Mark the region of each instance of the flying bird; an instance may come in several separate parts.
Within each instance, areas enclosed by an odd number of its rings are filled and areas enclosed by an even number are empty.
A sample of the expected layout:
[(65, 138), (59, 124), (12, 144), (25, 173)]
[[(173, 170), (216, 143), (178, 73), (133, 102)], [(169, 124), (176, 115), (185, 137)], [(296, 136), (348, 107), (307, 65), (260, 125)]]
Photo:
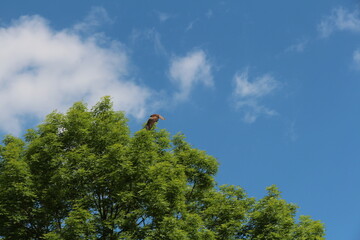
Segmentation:
[(149, 118), (146, 124), (145, 128), (148, 130), (150, 130), (156, 122), (158, 122), (159, 119), (165, 120), (166, 119), (162, 116), (158, 114), (152, 114)]

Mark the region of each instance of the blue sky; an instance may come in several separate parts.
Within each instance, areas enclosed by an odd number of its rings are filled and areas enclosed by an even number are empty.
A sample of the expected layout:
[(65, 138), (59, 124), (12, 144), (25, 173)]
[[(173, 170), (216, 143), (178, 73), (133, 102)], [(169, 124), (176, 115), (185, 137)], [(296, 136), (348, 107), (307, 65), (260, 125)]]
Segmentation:
[(56, 109), (64, 111), (75, 101), (83, 100), (92, 105), (102, 96), (111, 95), (117, 109), (126, 111), (132, 131), (138, 130), (151, 113), (161, 113), (166, 119), (158, 124), (172, 133), (183, 132), (193, 146), (204, 150), (218, 159), (221, 164), (217, 180), (220, 184), (233, 184), (243, 186), (250, 196), (261, 197), (265, 194), (265, 187), (274, 184), (278, 185), (286, 200), (300, 205), (299, 214), (309, 215), (326, 223), (327, 239), (360, 239), (360, 192), (357, 186), (360, 181), (360, 126), (360, 2), (355, 0), (279, 1), (127, 1), (109, 0), (55, 1), (37, 0), (31, 1), (1, 0), (0, 8), (0, 132), (21, 135), (26, 128), (34, 127), (47, 114)]

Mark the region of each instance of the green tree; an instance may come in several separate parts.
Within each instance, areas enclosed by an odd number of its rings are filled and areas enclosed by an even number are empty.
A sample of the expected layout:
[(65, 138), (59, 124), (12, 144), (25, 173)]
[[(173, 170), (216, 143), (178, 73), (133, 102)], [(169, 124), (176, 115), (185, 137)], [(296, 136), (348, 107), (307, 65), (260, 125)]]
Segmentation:
[(242, 187), (229, 185), (217, 186), (214, 177), (218, 168), (218, 161), (205, 152), (192, 147), (181, 133), (171, 137), (167, 131), (155, 128), (149, 131), (143, 129), (131, 135), (124, 113), (113, 110), (109, 96), (104, 98), (89, 110), (83, 102), (76, 103), (64, 114), (54, 111), (35, 129), (30, 129), (23, 140), (10, 136), (6, 136), (0, 149), (0, 239), (51, 239), (55, 240), (100, 239), (162, 239), (166, 240), (197, 239), (262, 239), (271, 240), (280, 239), (317, 240), (324, 239), (324, 227), (322, 223), (305, 216), (296, 217), (296, 206), (281, 199), (279, 190), (274, 186), (270, 186), (265, 197), (258, 200), (248, 197)]

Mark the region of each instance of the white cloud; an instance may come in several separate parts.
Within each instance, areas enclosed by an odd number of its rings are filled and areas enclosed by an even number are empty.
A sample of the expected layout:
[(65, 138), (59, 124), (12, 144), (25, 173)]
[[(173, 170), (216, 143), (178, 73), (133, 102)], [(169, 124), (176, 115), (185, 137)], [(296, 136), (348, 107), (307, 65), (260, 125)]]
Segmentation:
[(346, 9), (342, 7), (338, 7), (338, 8), (333, 9), (331, 15), (326, 17), (322, 20), (318, 26), (318, 30), (321, 36), (323, 37), (327, 37), (331, 35), (334, 31), (343, 31), (360, 32), (360, 13), (356, 8), (355, 10), (351, 12)]
[(298, 136), (296, 126), (296, 121), (294, 120), (290, 122), (288, 127), (287, 128), (286, 132), (286, 136), (293, 142), (297, 140), (298, 138)]
[(93, 7), (83, 21), (80, 22), (73, 27), (74, 30), (79, 31), (83, 31), (88, 32), (86, 31), (92, 30), (98, 27), (104, 23), (112, 23), (113, 21), (108, 14), (106, 10), (102, 7)]
[(157, 31), (155, 29), (151, 29), (141, 30), (133, 29), (130, 38), (131, 39), (134, 44), (135, 42), (145, 40), (153, 42), (154, 49), (155, 53), (159, 55), (166, 56), (166, 58), (168, 54), (166, 49), (162, 43), (161, 36), (161, 34)]
[(157, 12), (158, 20), (159, 18), (160, 22), (164, 22), (168, 20), (171, 16), (170, 14), (162, 12)]
[(182, 57), (174, 57), (171, 61), (169, 73), (170, 77), (174, 84), (176, 84), (179, 90), (175, 95), (175, 100), (178, 101), (186, 100), (188, 98), (191, 91), (196, 84), (202, 84), (207, 87), (211, 87), (214, 85), (212, 73), (212, 66), (206, 55), (204, 51), (200, 50), (189, 52), (186, 56)]
[(309, 41), (308, 39), (304, 38), (298, 40), (296, 40), (298, 41), (294, 44), (290, 46), (286, 49), (286, 52), (296, 52), (300, 53), (304, 51), (306, 46), (308, 45)]
[(185, 31), (186, 32), (190, 31), (193, 27), (196, 21), (196, 20), (192, 21), (191, 21), (186, 28)]
[(185, 30), (185, 32), (187, 32), (193, 29), (193, 28), (195, 24), (195, 23), (199, 21), (199, 19), (198, 18), (194, 20), (189, 23)]
[(268, 95), (272, 93), (276, 89), (280, 86), (280, 83), (276, 80), (269, 74), (265, 74), (261, 76), (256, 78), (252, 81), (249, 80), (248, 68), (242, 72), (236, 73), (234, 77), (235, 88), (233, 94), (236, 108), (243, 112), (244, 115), (243, 120), (246, 122), (251, 123), (255, 121), (260, 115), (267, 115), (269, 116), (277, 114), (276, 111), (269, 109), (261, 104), (261, 100)]
[(104, 47), (104, 43), (98, 44), (96, 36), (82, 37), (72, 29), (67, 29), (56, 31), (50, 28), (46, 20), (38, 16), (25, 16), (8, 26), (0, 29), (0, 108), (3, 112), (0, 116), (0, 129), (6, 132), (18, 134), (21, 129), (21, 120), (25, 117), (31, 117), (40, 118), (55, 109), (64, 110), (76, 101), (83, 100), (92, 105), (105, 95), (112, 95), (115, 106), (131, 115), (139, 118), (144, 116), (148, 100), (154, 94), (151, 90), (132, 81), (130, 75), (130, 68), (128, 56), (119, 42), (108, 42), (108, 46)]
[(209, 18), (211, 18), (213, 16), (213, 12), (212, 9), (209, 9), (206, 13), (206, 17)]
[(355, 50), (353, 54), (353, 58), (354, 66), (357, 70), (360, 70), (360, 50), (358, 49), (359, 50)]

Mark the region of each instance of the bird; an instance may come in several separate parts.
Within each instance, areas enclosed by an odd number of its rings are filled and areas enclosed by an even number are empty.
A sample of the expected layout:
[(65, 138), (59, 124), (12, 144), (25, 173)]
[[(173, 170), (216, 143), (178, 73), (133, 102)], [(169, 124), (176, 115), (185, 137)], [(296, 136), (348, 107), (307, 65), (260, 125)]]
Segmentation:
[(159, 119), (165, 120), (166, 119), (162, 116), (158, 114), (154, 114), (150, 115), (150, 116), (147, 122), (145, 127), (147, 130), (151, 130), (151, 129), (156, 122), (158, 122)]

